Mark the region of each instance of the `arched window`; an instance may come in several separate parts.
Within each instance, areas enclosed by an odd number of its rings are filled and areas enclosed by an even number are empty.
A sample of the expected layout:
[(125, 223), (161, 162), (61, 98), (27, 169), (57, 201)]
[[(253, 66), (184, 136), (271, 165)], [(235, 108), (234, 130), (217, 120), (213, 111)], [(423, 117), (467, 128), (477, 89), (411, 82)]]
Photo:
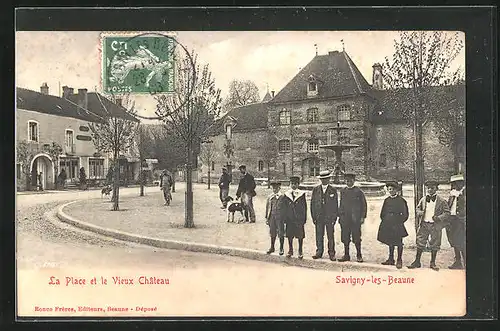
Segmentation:
[(290, 140), (286, 139), (283, 139), (278, 142), (279, 152), (283, 153), (291, 151), (290, 150)]
[(309, 91), (313, 92), (317, 90), (317, 83), (315, 81), (311, 81), (310, 83), (309, 81), (308, 89), (309, 87)]
[(258, 160), (258, 171), (263, 171), (264, 169), (264, 163), (261, 159), (259, 162)]
[(279, 121), (280, 125), (289, 125), (291, 122), (291, 115), (290, 111), (285, 108), (279, 112)]
[(314, 123), (318, 121), (318, 109), (316, 108), (312, 108), (307, 110), (307, 122), (310, 123)]
[(28, 122), (28, 141), (35, 142), (39, 142), (39, 123), (35, 121), (31, 120), (29, 121)]

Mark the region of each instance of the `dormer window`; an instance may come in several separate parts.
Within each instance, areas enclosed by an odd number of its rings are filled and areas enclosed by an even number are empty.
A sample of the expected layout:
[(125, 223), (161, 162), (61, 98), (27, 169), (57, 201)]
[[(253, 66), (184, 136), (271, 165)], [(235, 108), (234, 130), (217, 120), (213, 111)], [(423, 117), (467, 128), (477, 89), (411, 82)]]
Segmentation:
[(308, 97), (317, 96), (318, 94), (318, 81), (314, 75), (310, 75), (308, 79), (307, 89), (307, 93)]

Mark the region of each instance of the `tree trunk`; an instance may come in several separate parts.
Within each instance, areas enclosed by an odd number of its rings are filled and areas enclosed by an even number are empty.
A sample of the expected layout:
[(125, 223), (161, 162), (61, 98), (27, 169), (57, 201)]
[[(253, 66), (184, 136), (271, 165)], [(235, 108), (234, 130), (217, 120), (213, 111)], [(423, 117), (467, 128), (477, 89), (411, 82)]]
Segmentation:
[(208, 188), (210, 191), (211, 185), (211, 175), (210, 166), (208, 169)]
[(114, 165), (113, 192), (113, 200), (112, 198), (113, 204), (113, 211), (118, 211), (119, 209), (119, 170), (120, 170), (118, 158), (118, 153), (115, 153), (114, 158)]
[(176, 177), (176, 173), (175, 169), (172, 173), (172, 178), (173, 182), (172, 187), (172, 192), (175, 193), (175, 187)]
[(268, 161), (267, 164), (267, 183), (268, 183), (267, 187), (269, 190), (270, 186), (270, 181), (271, 183), (270, 174), (270, 161)]
[(187, 145), (187, 153), (186, 176), (186, 181), (185, 204), (185, 223), (184, 228), (194, 228), (193, 211), (193, 202), (192, 179), (192, 150), (193, 146), (190, 140)]
[[(414, 205), (416, 207), (421, 198), (424, 196), (424, 188), (425, 182), (424, 171), (425, 171), (424, 167), (423, 144), (422, 138), (423, 134), (422, 125), (420, 117), (420, 112), (421, 111), (417, 110), (415, 118), (415, 122), (414, 126), (415, 130), (415, 176), (414, 199)], [(416, 231), (418, 230), (417, 217), (415, 208), (415, 227)]]
[(140, 195), (141, 197), (144, 196), (144, 184), (145, 178), (144, 173), (142, 167), (142, 163), (141, 165), (139, 177), (140, 185)]

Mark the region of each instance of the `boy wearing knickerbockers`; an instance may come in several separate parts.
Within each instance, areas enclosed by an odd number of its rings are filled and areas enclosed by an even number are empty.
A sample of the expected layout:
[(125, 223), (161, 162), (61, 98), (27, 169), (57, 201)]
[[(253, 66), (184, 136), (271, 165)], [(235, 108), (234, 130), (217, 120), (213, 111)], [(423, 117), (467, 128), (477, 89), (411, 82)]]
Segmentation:
[(361, 247), (361, 225), (363, 224), (367, 214), (367, 204), (365, 196), (359, 187), (354, 186), (355, 178), (355, 174), (351, 173), (345, 173), (344, 175), (347, 186), (341, 190), (340, 204), (339, 209), (339, 222), (341, 226), (341, 236), (344, 247), (344, 256), (337, 261), (341, 262), (350, 261), (349, 249), (351, 238), (355, 245), (357, 252), (357, 262), (363, 262)]
[(266, 212), (265, 216), (266, 220), (266, 224), (268, 225), (270, 230), (271, 244), (270, 248), (267, 252), (267, 254), (275, 253), (275, 245), (276, 237), (279, 237), (280, 248), (279, 249), (279, 255), (284, 255), (284, 224), (280, 214), (280, 206), (282, 194), (280, 193), (281, 183), (276, 181), (274, 181), (269, 184), (272, 186), (273, 192), (267, 199), (266, 208)]
[[(399, 184), (395, 182), (390, 182), (386, 184), (390, 196), (384, 200), (380, 215), (381, 221), (378, 232), (377, 240), (389, 246), (389, 258), (381, 265), (396, 265), (397, 269), (402, 269), (403, 238), (408, 236), (404, 223), (408, 220), (409, 214), (406, 200), (398, 194), (399, 188)], [(394, 248), (397, 247), (397, 263), (394, 259)]]
[(446, 223), (450, 214), (449, 207), (447, 201), (437, 195), (438, 185), (437, 181), (429, 181), (426, 183), (427, 191), (427, 196), (425, 196), (421, 199), (416, 208), (417, 218), (417, 235), (416, 239), (417, 247), (417, 251), (415, 260), (412, 264), (408, 266), (409, 269), (420, 268), (421, 264), (420, 260), (423, 252), (427, 245), (428, 244), (431, 251), (431, 257), (430, 268), (436, 271), (440, 269), (436, 265), (436, 257), (441, 245), (442, 233), (443, 228), (447, 225)]
[(290, 182), (291, 188), (283, 196), (280, 211), (281, 209), (281, 216), (286, 226), (285, 231), (286, 237), (288, 238), (289, 250), (287, 254), (287, 258), (293, 256), (293, 239), (297, 238), (299, 243), (298, 252), (298, 258), (303, 259), (303, 240), (305, 236), (305, 231), (304, 226), (306, 222), (307, 214), (307, 206), (305, 192), (298, 189), (300, 178), (295, 176), (290, 178)]
[(463, 175), (453, 175), (450, 180), (451, 187), (450, 196), (448, 200), (448, 205), (450, 209), (450, 213), (449, 222), (446, 229), (448, 240), (455, 253), (455, 261), (448, 269), (461, 269), (465, 268), (461, 261), (466, 262), (466, 255), (465, 248), (466, 240), (465, 236), (466, 228), (466, 213), (465, 206), (466, 202), (464, 180)]

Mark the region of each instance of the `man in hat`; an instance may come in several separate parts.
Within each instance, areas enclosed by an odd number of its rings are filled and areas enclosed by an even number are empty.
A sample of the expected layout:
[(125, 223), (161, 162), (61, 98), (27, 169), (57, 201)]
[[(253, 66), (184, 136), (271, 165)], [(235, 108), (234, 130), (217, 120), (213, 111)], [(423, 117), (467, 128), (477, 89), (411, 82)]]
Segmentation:
[(239, 168), (242, 177), (241, 177), (237, 191), (236, 195), (237, 199), (241, 197), (244, 208), (245, 219), (246, 222), (255, 223), (256, 219), (255, 213), (253, 205), (253, 198), (256, 194), (255, 187), (256, 189), (256, 184), (253, 176), (248, 173), (245, 165), (241, 165)]
[[(386, 184), (389, 195), (384, 201), (380, 215), (381, 221), (378, 232), (377, 240), (389, 246), (389, 258), (381, 264), (385, 265), (396, 265), (397, 269), (402, 269), (403, 239), (404, 237), (408, 236), (404, 223), (406, 222), (409, 216), (408, 208), (406, 200), (399, 194), (398, 195), (400, 186), (397, 182), (390, 182)], [(397, 262), (394, 258), (394, 248), (397, 247)]]
[(324, 234), (326, 229), (328, 244), (328, 252), (330, 260), (335, 261), (334, 225), (336, 224), (338, 209), (338, 201), (337, 190), (329, 184), (332, 176), (331, 172), (328, 170), (321, 171), (318, 177), (321, 181), (321, 184), (313, 188), (311, 199), (311, 213), (313, 222), (315, 226), (316, 244), (317, 249), (315, 255), (311, 258), (316, 259), (322, 258), (324, 250)]
[(462, 258), (464, 263), (466, 262), (466, 257), (465, 246), (466, 240), (465, 236), (466, 228), (466, 215), (465, 204), (466, 200), (465, 193), (464, 179), (463, 175), (453, 175), (450, 180), (451, 187), (450, 196), (448, 200), (448, 205), (450, 209), (450, 213), (449, 222), (446, 228), (447, 237), (449, 242), (455, 253), (455, 261), (448, 269), (463, 269)]
[(227, 205), (226, 197), (227, 199), (229, 192), (229, 187), (231, 180), (227, 170), (227, 168), (223, 167), (222, 170), (222, 174), (220, 178), (218, 183), (219, 187), (220, 190), (219, 195), (222, 205), (221, 209), (226, 209)]
[(367, 204), (365, 196), (359, 187), (354, 185), (355, 179), (355, 174), (351, 173), (345, 173), (344, 176), (347, 186), (341, 190), (341, 194), (339, 210), (339, 222), (341, 226), (341, 236), (344, 247), (344, 256), (337, 261), (341, 262), (350, 261), (350, 255), (349, 251), (351, 239), (354, 243), (357, 251), (357, 262), (363, 262), (361, 247), (361, 225), (363, 224), (367, 214)]
[(266, 252), (269, 254), (275, 252), (275, 242), (277, 235), (279, 238), (280, 247), (279, 251), (279, 255), (284, 255), (284, 224), (280, 212), (280, 206), (282, 194), (280, 193), (281, 183), (277, 181), (271, 181), (270, 184), (273, 190), (272, 194), (268, 196), (266, 204), (266, 214), (265, 212), (266, 223), (269, 227), (270, 231), (271, 243), (270, 249)]
[(431, 251), (431, 257), (430, 268), (436, 271), (440, 269), (436, 265), (437, 252), (439, 251), (441, 243), (442, 231), (446, 225), (450, 212), (447, 201), (437, 195), (438, 185), (437, 181), (426, 181), (427, 194), (419, 202), (416, 208), (417, 220), (417, 234), (416, 238), (417, 250), (415, 261), (407, 267), (411, 269), (422, 267), (420, 260), (423, 252), (427, 245), (428, 245)]
[(305, 236), (305, 231), (304, 226), (306, 222), (307, 214), (307, 206), (305, 192), (298, 189), (300, 181), (300, 178), (294, 176), (290, 178), (290, 184), (291, 188), (284, 195), (280, 204), (281, 216), (286, 226), (285, 231), (286, 237), (288, 238), (289, 250), (287, 254), (287, 258), (293, 256), (293, 239), (297, 238), (299, 243), (298, 254), (299, 259), (303, 259), (303, 240)]
[(169, 205), (171, 200), (172, 200), (171, 190), (173, 183), (173, 177), (169, 171), (165, 169), (165, 170), (162, 171), (160, 178), (160, 188), (163, 192), (164, 199), (165, 201), (165, 205)]

